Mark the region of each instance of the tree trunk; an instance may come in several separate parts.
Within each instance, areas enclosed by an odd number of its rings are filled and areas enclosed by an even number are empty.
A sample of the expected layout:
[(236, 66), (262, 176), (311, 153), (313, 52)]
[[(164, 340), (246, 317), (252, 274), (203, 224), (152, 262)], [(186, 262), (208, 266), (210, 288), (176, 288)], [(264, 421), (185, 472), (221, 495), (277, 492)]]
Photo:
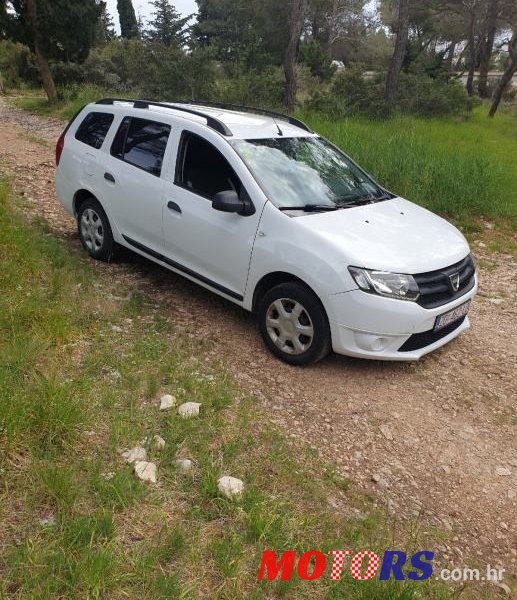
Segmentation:
[(475, 31), (475, 6), (472, 7), (469, 28), (469, 38), (468, 42), (469, 46), (469, 65), (467, 81), (466, 86), (467, 92), (469, 96), (474, 96), (474, 78), (476, 63), (476, 54)]
[(0, 95), (4, 95), (6, 92), (6, 90), (4, 82), (1, 71), (0, 73)]
[(43, 87), (47, 95), (49, 103), (53, 104), (57, 103), (58, 97), (56, 87), (49, 66), (48, 61), (41, 51), (39, 39), (39, 34), (37, 26), (37, 12), (35, 0), (27, 0), (27, 12), (28, 18), (32, 32), (34, 51), (37, 65), (41, 75)]
[(289, 17), (289, 38), (284, 60), (284, 71), (286, 83), (285, 90), (285, 105), (289, 112), (293, 111), (295, 107), (298, 84), (297, 77), (297, 62), (299, 51), (301, 34), (303, 30), (305, 10), (305, 0), (290, 0)]
[(492, 117), (495, 115), (505, 90), (512, 80), (513, 76), (517, 71), (517, 28), (513, 33), (513, 35), (508, 45), (509, 55), (505, 70), (498, 84), (494, 93), (493, 102), (489, 112), (489, 116)]
[(479, 70), (478, 89), (479, 95), (483, 98), (489, 98), (488, 83), (488, 75), (497, 26), (497, 19), (499, 12), (499, 4), (498, 0), (492, 0), (489, 5), (485, 28), (485, 32), (481, 41), (480, 50), (480, 61)]
[(409, 31), (409, 0), (399, 0), (396, 41), (393, 55), (391, 60), (387, 77), (384, 102), (386, 110), (389, 114), (393, 108), (397, 96), (401, 71), (407, 47)]

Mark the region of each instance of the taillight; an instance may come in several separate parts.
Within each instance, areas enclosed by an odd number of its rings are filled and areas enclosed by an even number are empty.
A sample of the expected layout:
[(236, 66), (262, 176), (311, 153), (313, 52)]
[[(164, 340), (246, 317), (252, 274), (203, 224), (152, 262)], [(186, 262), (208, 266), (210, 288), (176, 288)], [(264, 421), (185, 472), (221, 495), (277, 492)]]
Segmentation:
[(66, 131), (61, 134), (61, 135), (58, 140), (56, 146), (56, 166), (58, 166), (60, 161), (61, 156), (64, 148), (64, 144)]

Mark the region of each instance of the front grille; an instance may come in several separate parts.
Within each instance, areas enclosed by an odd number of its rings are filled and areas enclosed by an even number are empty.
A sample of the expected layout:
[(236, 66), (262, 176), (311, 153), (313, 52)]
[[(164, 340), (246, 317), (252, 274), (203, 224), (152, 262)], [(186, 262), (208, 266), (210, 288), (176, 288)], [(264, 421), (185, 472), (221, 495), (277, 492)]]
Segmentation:
[[(460, 297), (472, 289), (475, 284), (475, 265), (470, 254), (465, 259), (449, 267), (435, 271), (414, 275), (414, 278), (419, 287), (420, 295), (417, 303), (423, 307), (429, 309), (435, 308), (448, 303)], [(449, 276), (458, 273), (460, 283), (458, 291), (454, 292), (451, 286)]]
[(399, 348), (398, 352), (408, 352), (421, 349), (434, 343), (447, 336), (461, 326), (466, 317), (463, 317), (438, 331), (431, 330), (419, 333), (413, 335)]

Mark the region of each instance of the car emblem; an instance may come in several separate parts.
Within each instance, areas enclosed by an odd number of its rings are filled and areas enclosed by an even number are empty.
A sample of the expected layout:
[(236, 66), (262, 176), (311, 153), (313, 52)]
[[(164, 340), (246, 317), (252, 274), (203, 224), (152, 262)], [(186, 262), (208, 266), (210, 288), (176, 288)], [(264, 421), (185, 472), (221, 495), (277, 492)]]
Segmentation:
[(459, 290), (460, 282), (460, 277), (459, 273), (455, 273), (455, 274), (449, 276), (449, 279), (451, 287), (454, 292), (456, 292)]

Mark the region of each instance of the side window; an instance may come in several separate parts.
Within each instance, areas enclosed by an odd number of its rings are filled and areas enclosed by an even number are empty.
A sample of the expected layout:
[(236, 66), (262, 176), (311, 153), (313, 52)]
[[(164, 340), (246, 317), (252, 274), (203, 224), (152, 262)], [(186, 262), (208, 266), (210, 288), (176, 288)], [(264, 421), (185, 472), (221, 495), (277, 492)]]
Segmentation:
[(76, 139), (96, 149), (100, 149), (114, 119), (114, 114), (95, 112), (90, 112), (81, 123), (75, 135)]
[(182, 136), (176, 171), (175, 183), (209, 199), (213, 199), (217, 193), (222, 191), (235, 190), (240, 196), (242, 189), (242, 185), (238, 177), (228, 162), (214, 146), (202, 138), (194, 134), (184, 132)]
[(170, 125), (144, 119), (125, 117), (122, 122), (117, 132), (111, 148), (112, 155), (156, 176), (161, 176), (163, 159), (171, 129)]

